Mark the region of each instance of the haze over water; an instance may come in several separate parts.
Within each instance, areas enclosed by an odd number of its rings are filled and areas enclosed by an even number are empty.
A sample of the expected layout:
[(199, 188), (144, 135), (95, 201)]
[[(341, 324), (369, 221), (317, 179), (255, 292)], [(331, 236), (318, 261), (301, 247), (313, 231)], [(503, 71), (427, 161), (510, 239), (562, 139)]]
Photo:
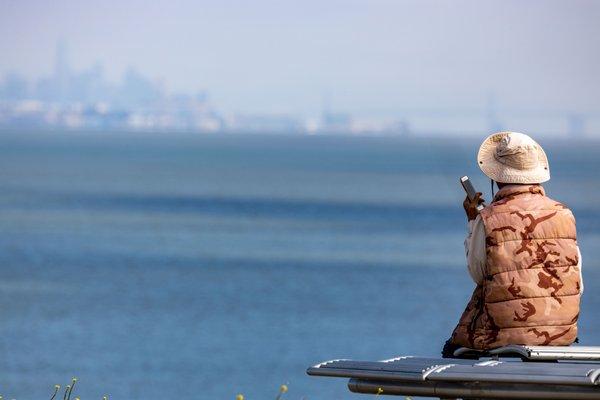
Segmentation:
[[(480, 190), (490, 191), (474, 162), (479, 140), (281, 136), (171, 136), (99, 134), (5, 134), (0, 139), (0, 281), (2, 374), (0, 384), (4, 398), (28, 399), (49, 397), (53, 385), (79, 376), (77, 393), (83, 398), (171, 398), (230, 399), (240, 392), (250, 399), (274, 398), (280, 384), (289, 383), (288, 399), (359, 398), (348, 393), (344, 381), (306, 377), (307, 366), (332, 358), (381, 359), (403, 354), (436, 355), (457, 321), (473, 287), (465, 267), (463, 243), (466, 228), (458, 177), (469, 173)], [(581, 314), (580, 338), (583, 345), (600, 344), (600, 321), (596, 315), (600, 305), (599, 239), (600, 213), (595, 207), (600, 199), (598, 142), (548, 142), (540, 139), (550, 158), (553, 177), (546, 187), (550, 195), (572, 206), (577, 218), (586, 289)]]
[[(108, 0), (97, 2), (20, 0), (0, 3), (0, 101), (3, 90), (12, 97), (49, 101), (50, 112), (41, 121), (57, 119), (56, 103), (68, 102), (66, 119), (72, 124), (90, 114), (73, 116), (74, 110), (99, 106), (100, 114), (123, 111), (123, 106), (133, 113), (145, 106), (164, 113), (165, 101), (159, 94), (200, 94), (212, 110), (225, 120), (252, 118), (293, 117), (311, 126), (326, 110), (351, 116), (359, 125), (355, 129), (388, 124), (390, 120), (407, 122), (413, 132), (477, 133), (498, 125), (528, 132), (574, 133), (591, 136), (600, 130), (600, 112), (598, 105), (600, 54), (598, 50), (600, 3), (587, 0), (528, 2), (516, 1), (364, 0), (292, 1), (188, 0), (172, 1)], [(136, 115), (131, 128), (176, 118), (177, 113), (166, 118), (158, 113), (148, 120)], [(215, 120), (201, 124), (202, 129), (214, 129)], [(176, 106), (184, 96), (175, 96), (168, 108)], [(28, 115), (20, 116), (9, 123), (17, 125)], [(32, 105), (16, 105), (19, 112)]]

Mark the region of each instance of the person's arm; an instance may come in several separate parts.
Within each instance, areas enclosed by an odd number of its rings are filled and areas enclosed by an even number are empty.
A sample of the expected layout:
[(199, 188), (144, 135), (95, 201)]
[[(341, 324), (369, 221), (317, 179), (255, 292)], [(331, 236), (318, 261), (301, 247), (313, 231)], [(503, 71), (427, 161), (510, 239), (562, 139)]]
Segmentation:
[(580, 276), (580, 294), (583, 294), (584, 290), (583, 276), (582, 273), (582, 258), (581, 253), (579, 247), (577, 247), (578, 257), (578, 261), (577, 266), (579, 270)]
[(469, 273), (476, 284), (481, 285), (486, 277), (485, 266), (487, 258), (486, 251), (486, 238), (485, 229), (482, 218), (477, 209), (478, 205), (483, 204), (482, 193), (478, 192), (472, 200), (467, 196), (463, 202), (464, 207), (468, 222), (468, 234), (465, 240), (465, 249)]
[(476, 284), (482, 284), (486, 275), (486, 261), (485, 230), (482, 218), (479, 215), (473, 220), (468, 221), (468, 234), (465, 240), (465, 248), (468, 270), (471, 277)]

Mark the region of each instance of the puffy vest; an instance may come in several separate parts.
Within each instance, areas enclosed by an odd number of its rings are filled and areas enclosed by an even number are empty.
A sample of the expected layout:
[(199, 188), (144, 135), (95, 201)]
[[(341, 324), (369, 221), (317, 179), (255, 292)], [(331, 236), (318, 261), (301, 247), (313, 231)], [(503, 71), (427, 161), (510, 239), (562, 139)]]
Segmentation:
[(457, 345), (484, 350), (511, 344), (532, 345), (569, 345), (576, 339), (580, 297), (580, 272), (578, 266), (578, 256), (575, 219), (571, 211), (564, 205), (545, 196), (543, 188), (538, 185), (511, 185), (499, 190), (492, 203), (481, 211), (486, 234), (486, 277), (483, 283), (477, 286), (468, 305), (452, 335), (452, 342)]

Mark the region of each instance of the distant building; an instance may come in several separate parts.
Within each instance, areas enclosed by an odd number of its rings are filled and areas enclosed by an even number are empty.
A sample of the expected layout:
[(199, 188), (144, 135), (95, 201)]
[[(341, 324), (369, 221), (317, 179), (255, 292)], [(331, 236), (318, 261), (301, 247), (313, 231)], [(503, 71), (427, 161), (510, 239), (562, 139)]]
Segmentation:
[(504, 128), (503, 124), (498, 117), (497, 112), (497, 101), (495, 93), (490, 93), (487, 98), (486, 117), (488, 129), (489, 132), (498, 132), (503, 130)]
[(0, 81), (0, 100), (24, 100), (29, 98), (29, 89), (27, 81), (20, 75), (14, 72), (8, 74), (4, 77), (3, 81)]
[(305, 131), (304, 124), (300, 119), (287, 115), (238, 114), (226, 120), (225, 127), (228, 131), (235, 132), (258, 133), (300, 133)]
[(57, 44), (53, 71), (51, 75), (40, 79), (32, 85), (18, 74), (9, 74), (0, 80), (0, 127), (58, 127), (84, 129), (133, 129), (156, 130), (190, 130), (204, 132), (214, 132), (224, 129), (223, 118), (209, 105), (207, 92), (200, 92), (193, 96), (176, 94), (172, 95), (167, 94), (161, 83), (151, 80), (133, 68), (128, 68), (119, 84), (111, 84), (105, 81), (101, 64), (97, 63), (90, 68), (82, 71), (76, 71), (71, 68), (68, 61), (68, 51), (66, 43), (61, 41)]
[(574, 114), (576, 113), (568, 115), (567, 119), (568, 123), (568, 128), (567, 128), (569, 136), (576, 137), (580, 137), (584, 136), (585, 132), (585, 119), (584, 115), (580, 114)]
[(325, 111), (322, 115), (321, 131), (328, 133), (334, 133), (347, 132), (351, 130), (352, 126), (352, 119), (350, 114), (344, 113), (337, 113)]

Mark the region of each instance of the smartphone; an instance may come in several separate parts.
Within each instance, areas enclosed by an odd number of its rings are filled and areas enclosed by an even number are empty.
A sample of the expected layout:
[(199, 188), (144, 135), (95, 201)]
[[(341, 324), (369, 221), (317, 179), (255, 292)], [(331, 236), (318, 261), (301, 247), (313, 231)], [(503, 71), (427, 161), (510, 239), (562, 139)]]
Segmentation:
[[(460, 180), (461, 184), (466, 193), (469, 198), (469, 199), (473, 200), (475, 198), (476, 194), (477, 193), (468, 176), (464, 176), (460, 178)], [(485, 207), (483, 206), (485, 205), (481, 204), (477, 206), (477, 210), (480, 211)]]

